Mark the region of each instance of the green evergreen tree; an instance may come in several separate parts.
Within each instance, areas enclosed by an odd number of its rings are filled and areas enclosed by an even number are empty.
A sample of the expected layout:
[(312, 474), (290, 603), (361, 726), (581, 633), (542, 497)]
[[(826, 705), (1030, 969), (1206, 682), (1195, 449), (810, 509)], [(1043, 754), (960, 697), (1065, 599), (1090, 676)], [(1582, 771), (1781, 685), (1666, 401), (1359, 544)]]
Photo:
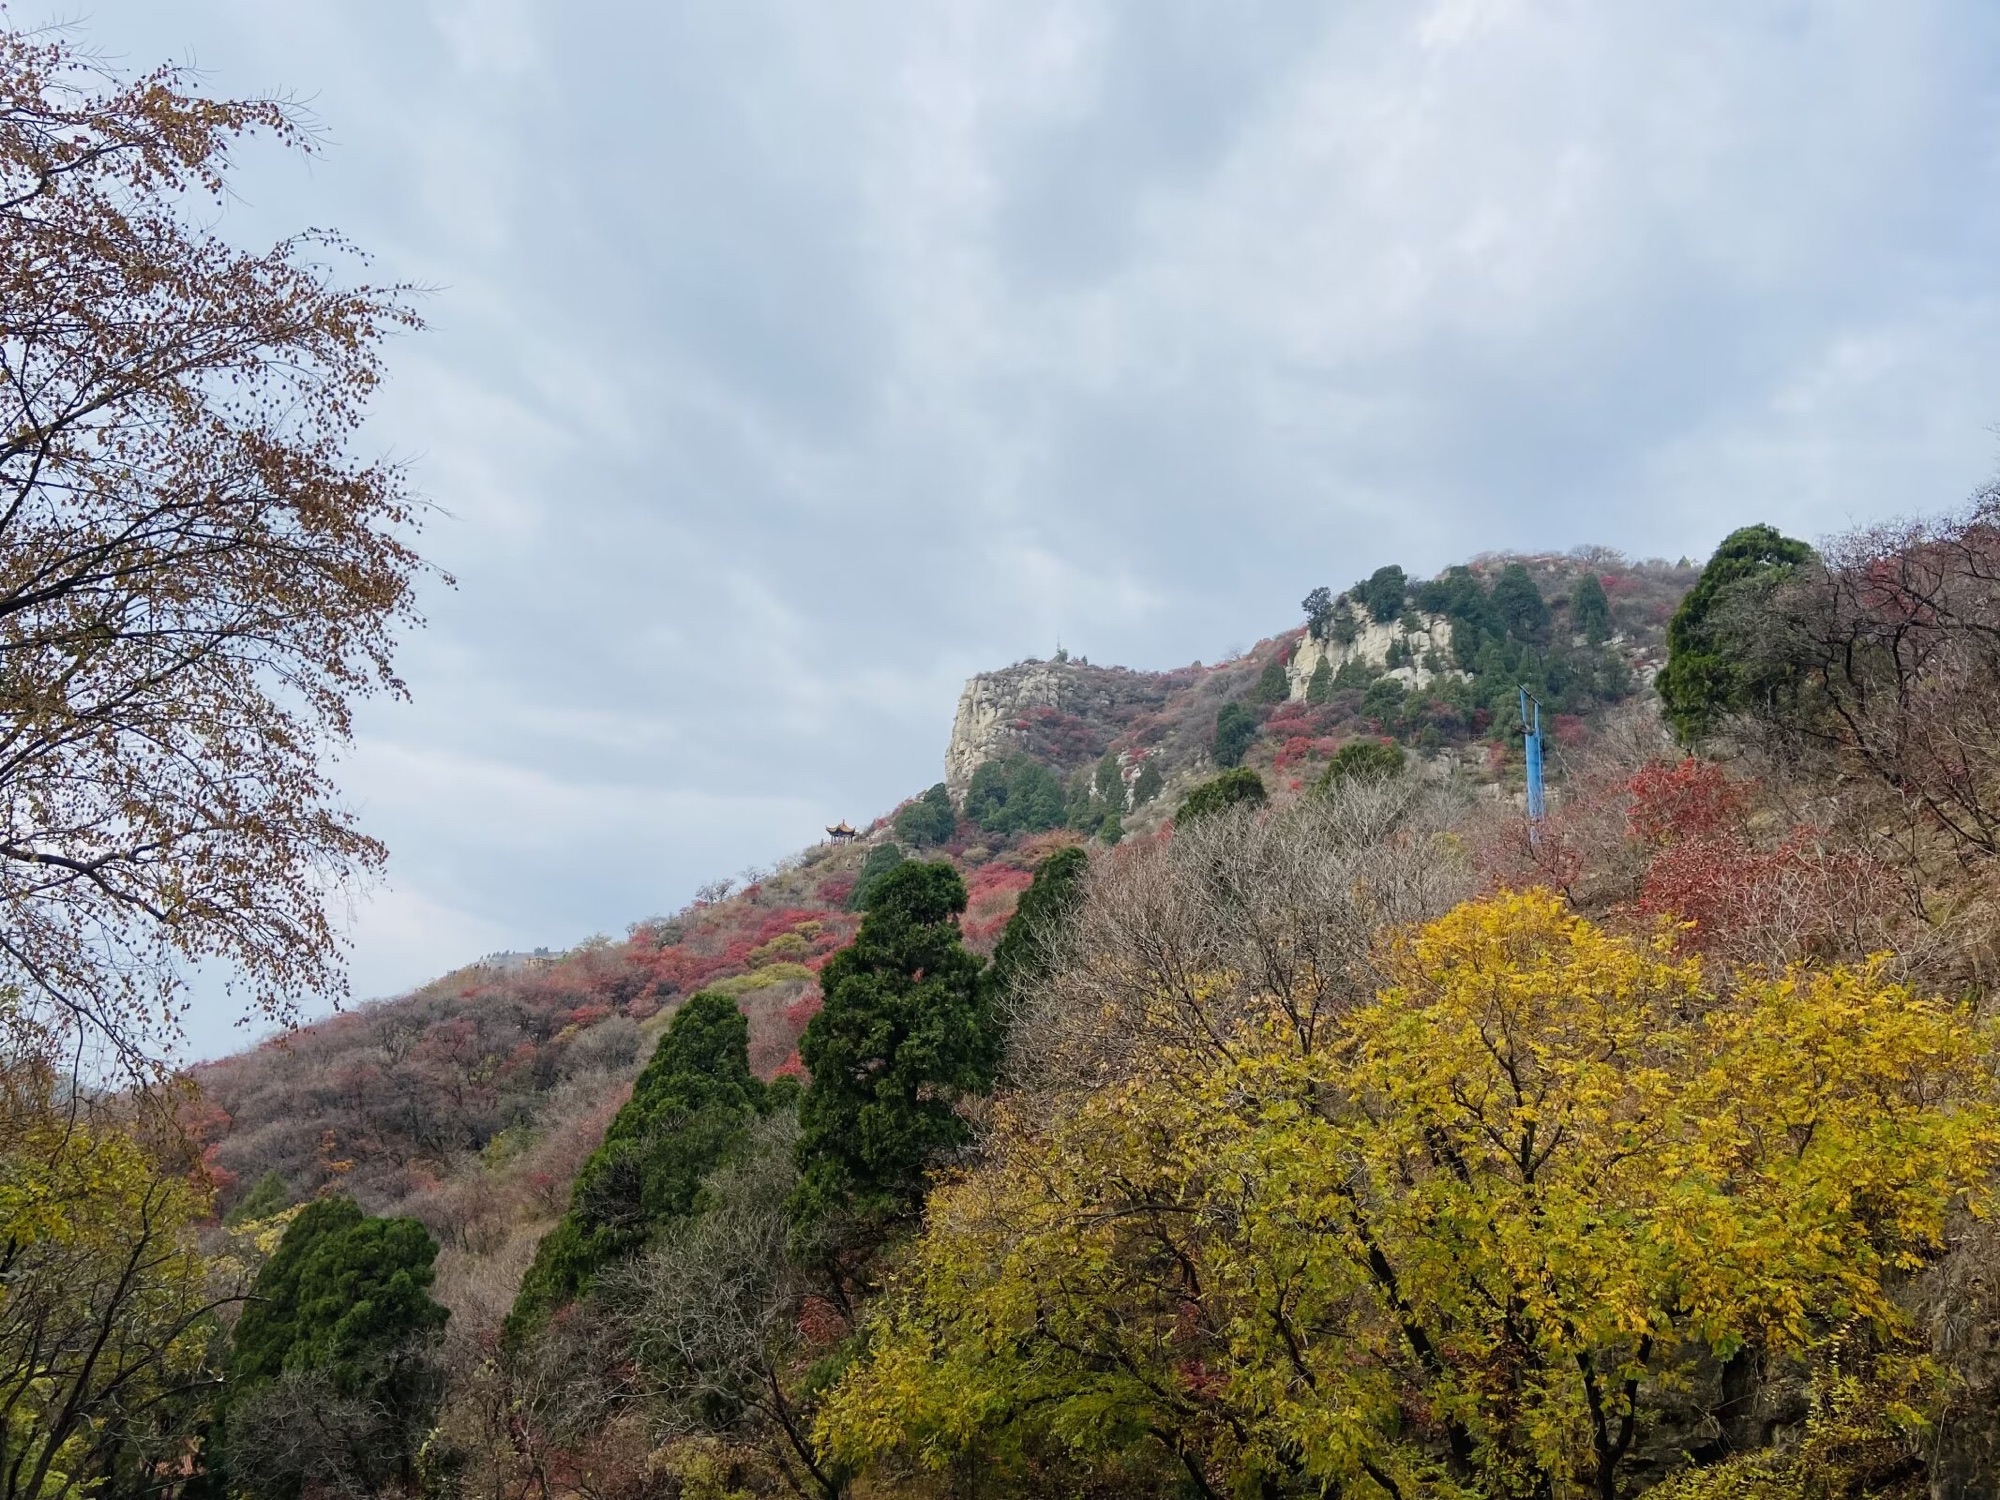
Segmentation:
[(1184, 825), (1239, 805), (1263, 806), (1269, 797), (1262, 779), (1254, 769), (1240, 767), (1226, 772), (1194, 788), (1183, 801), (1176, 813), (1176, 824)]
[(1254, 697), (1259, 703), (1276, 704), (1285, 701), (1289, 694), (1289, 682), (1284, 655), (1281, 649), (1266, 660), (1255, 686)]
[(1323, 655), (1316, 665), (1308, 681), (1306, 700), (1309, 706), (1322, 706), (1328, 702), (1333, 692), (1333, 672), (1330, 659)]
[(866, 856), (846, 904), (849, 911), (865, 910), (869, 897), (884, 876), (905, 861), (904, 851), (895, 843), (884, 843), (872, 847)]
[(1219, 710), (1212, 745), (1212, 756), (1219, 767), (1237, 767), (1257, 735), (1258, 725), (1255, 716), (1241, 703), (1229, 702)]
[(869, 1232), (907, 1216), (921, 1205), (929, 1167), (967, 1140), (967, 1125), (954, 1106), (960, 1098), (990, 1090), (1000, 1055), (1000, 1032), (980, 976), (982, 961), (963, 947), (958, 922), (968, 899), (963, 881), (950, 864), (910, 862), (883, 879), (853, 944), (829, 958), (821, 973), (823, 1008), (810, 1020), (799, 1048), (812, 1079), (800, 1103), (799, 1184), (792, 1201), (801, 1226), (832, 1225)]
[(1389, 565), (1378, 569), (1364, 582), (1355, 586), (1351, 593), (1366, 609), (1375, 623), (1387, 623), (1397, 618), (1402, 612), (1408, 589), (1406, 573), (1399, 565)]
[[(366, 1216), (349, 1198), (329, 1198), (310, 1203), (291, 1221), (276, 1251), (259, 1271), (232, 1336), (217, 1417), (203, 1446), (210, 1470), (192, 1488), (207, 1493), (230, 1491), (230, 1419), (243, 1420), (245, 1405), (286, 1375), (322, 1375), (337, 1395), (358, 1399), (358, 1410), (372, 1413), (363, 1458), (357, 1465), (377, 1480), (412, 1477), (417, 1443), (442, 1395), (442, 1381), (427, 1347), (442, 1330), (450, 1314), (430, 1296), (437, 1245), (417, 1219)], [(310, 1475), (283, 1472), (259, 1490), (277, 1500), (299, 1494)]]
[(1613, 633), (1609, 599), (1596, 572), (1587, 572), (1574, 584), (1570, 597), (1570, 624), (1573, 631), (1582, 635), (1593, 645), (1602, 644)]
[(1481, 582), (1464, 565), (1458, 565), (1417, 589), (1418, 607), (1428, 613), (1444, 616), (1451, 626), (1452, 653), (1460, 670), (1475, 671), (1481, 651), (1488, 640), (1505, 636), (1505, 626), (1496, 618), (1491, 597)]
[(1306, 619), (1308, 634), (1312, 639), (1323, 642), (1327, 641), (1333, 623), (1335, 600), (1329, 589), (1322, 586), (1311, 590), (1302, 602), (1302, 608)]
[(351, 1198), (333, 1197), (309, 1202), (289, 1224), (276, 1250), (260, 1269), (234, 1331), (226, 1371), (228, 1384), (235, 1392), (277, 1377), (285, 1368), (287, 1357), (302, 1338), (299, 1322), (300, 1282), (306, 1265), (323, 1243), (337, 1239), (365, 1218)]
[(949, 842), (956, 830), (957, 816), (944, 783), (937, 783), (897, 813), (894, 825), (898, 837), (914, 846), (938, 845)]
[(1093, 789), (1097, 798), (1108, 806), (1123, 807), (1126, 799), (1126, 790), (1122, 765), (1116, 752), (1107, 752), (1097, 764), (1093, 778)]
[(1001, 1017), (1012, 998), (1027, 985), (1033, 983), (1062, 927), (1071, 920), (1081, 900), (1089, 861), (1083, 849), (1074, 847), (1056, 851), (1036, 867), (1031, 885), (1021, 897), (1002, 934), (985, 975), (993, 1014)]
[(1045, 766), (1024, 755), (1015, 755), (984, 763), (975, 771), (966, 798), (965, 814), (985, 832), (1002, 835), (1042, 832), (1063, 826), (1069, 806), (1061, 781)]
[(1524, 564), (1512, 563), (1503, 568), (1494, 584), (1491, 596), (1492, 610), (1504, 632), (1519, 641), (1539, 644), (1547, 639), (1551, 621), (1549, 607)]
[(1740, 664), (1746, 653), (1730, 639), (1727, 605), (1739, 610), (1758, 591), (1772, 588), (1815, 557), (1811, 547), (1761, 524), (1740, 528), (1725, 538), (1672, 618), (1668, 630), (1669, 657), (1655, 684), (1670, 726), (1683, 743), (1691, 743), (1710, 731), (1724, 715), (1745, 707), (1753, 687)]
[(1155, 759), (1149, 756), (1142, 764), (1132, 786), (1132, 805), (1135, 809), (1147, 804), (1158, 796), (1164, 785), (1164, 779)]
[(573, 1186), (569, 1210), (542, 1240), (506, 1322), (505, 1338), (514, 1347), (553, 1310), (585, 1294), (603, 1267), (642, 1248), (657, 1229), (696, 1210), (701, 1181), (741, 1145), (756, 1115), (770, 1104), (765, 1087), (749, 1072), (747, 1022), (731, 997), (703, 991), (689, 998), (678, 1010), (598, 1148), (586, 1160)]
[(285, 1177), (274, 1169), (266, 1172), (224, 1217), (225, 1226), (234, 1227), (271, 1217), (290, 1205), (290, 1192)]

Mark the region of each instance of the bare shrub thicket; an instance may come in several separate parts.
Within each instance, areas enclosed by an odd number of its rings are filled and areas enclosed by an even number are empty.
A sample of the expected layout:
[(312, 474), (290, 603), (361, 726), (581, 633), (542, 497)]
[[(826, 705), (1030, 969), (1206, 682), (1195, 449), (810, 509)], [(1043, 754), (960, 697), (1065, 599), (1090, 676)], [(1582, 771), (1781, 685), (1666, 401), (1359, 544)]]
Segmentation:
[(798, 1130), (795, 1114), (786, 1110), (759, 1122), (744, 1156), (718, 1170), (704, 1185), (707, 1211), (672, 1225), (648, 1254), (608, 1275), (605, 1298), (621, 1310), (630, 1349), (651, 1398), (658, 1431), (671, 1440), (711, 1438), (756, 1448), (790, 1491), (838, 1500), (844, 1479), (822, 1456), (811, 1438), (812, 1410), (795, 1377), (800, 1309), (812, 1284), (790, 1256), (794, 1225), (786, 1204), (797, 1182), (794, 1153)]
[(1381, 783), (1350, 783), (1267, 814), (1237, 808), (1177, 829), (1171, 839), (1130, 845), (1092, 866), (1080, 912), (1048, 957), (1047, 978), (1019, 999), (1009, 1069), (1017, 1090), (1051, 1103), (1126, 1075), (1162, 1036), (1201, 1052), (1229, 1049), (1232, 1031), (1254, 1014), (1275, 1014), (1302, 1051), (1317, 1046), (1339, 1015), (1371, 994), (1378, 981), (1377, 938), (1383, 929), (1436, 916), (1472, 891), (1475, 873), (1452, 829), (1466, 802), (1454, 788), (1408, 776)]

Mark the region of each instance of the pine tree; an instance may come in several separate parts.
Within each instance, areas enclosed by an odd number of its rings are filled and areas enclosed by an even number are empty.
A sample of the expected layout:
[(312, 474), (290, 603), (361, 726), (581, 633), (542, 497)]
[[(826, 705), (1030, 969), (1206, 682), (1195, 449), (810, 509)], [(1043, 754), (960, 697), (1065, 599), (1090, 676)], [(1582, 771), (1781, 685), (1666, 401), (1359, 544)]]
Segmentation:
[(1132, 806), (1136, 808), (1145, 805), (1158, 795), (1164, 785), (1164, 778), (1154, 758), (1148, 757), (1141, 767), (1132, 787)]
[(875, 846), (869, 850), (846, 904), (849, 911), (864, 911), (872, 893), (883, 877), (904, 862), (905, 856), (902, 849), (894, 843), (883, 843)]
[(799, 1184), (792, 1203), (801, 1223), (880, 1227), (910, 1214), (922, 1202), (927, 1170), (940, 1156), (964, 1144), (968, 1129), (954, 1107), (959, 1098), (991, 1089), (1001, 1040), (980, 974), (982, 961), (963, 947), (957, 920), (968, 900), (963, 881), (949, 864), (908, 862), (883, 878), (853, 945), (832, 956), (820, 973), (824, 1004), (808, 1025), (799, 1049), (813, 1080), (800, 1101)]
[(1540, 643), (1546, 640), (1551, 620), (1550, 609), (1524, 564), (1512, 563), (1504, 568), (1495, 582), (1491, 596), (1492, 609), (1504, 631), (1522, 642)]
[[(355, 1467), (380, 1480), (413, 1475), (418, 1443), (442, 1394), (441, 1377), (426, 1347), (443, 1329), (449, 1312), (430, 1296), (438, 1245), (414, 1218), (366, 1216), (349, 1198), (329, 1198), (311, 1203), (289, 1224), (277, 1250), (260, 1270), (234, 1331), (217, 1418), (203, 1447), (211, 1468), (193, 1487), (199, 1492), (226, 1492), (243, 1487), (239, 1452), (246, 1438), (258, 1438), (271, 1413), (245, 1414), (286, 1377), (318, 1377), (366, 1416)], [(297, 1495), (310, 1476), (284, 1464), (248, 1487), (275, 1497)]]
[(1333, 671), (1329, 657), (1322, 656), (1316, 665), (1308, 681), (1306, 700), (1309, 706), (1322, 706), (1328, 702), (1333, 692)]
[(913, 845), (919, 846), (944, 844), (952, 838), (957, 826), (957, 814), (944, 783), (937, 783), (901, 810), (896, 817), (894, 826), (898, 837)]

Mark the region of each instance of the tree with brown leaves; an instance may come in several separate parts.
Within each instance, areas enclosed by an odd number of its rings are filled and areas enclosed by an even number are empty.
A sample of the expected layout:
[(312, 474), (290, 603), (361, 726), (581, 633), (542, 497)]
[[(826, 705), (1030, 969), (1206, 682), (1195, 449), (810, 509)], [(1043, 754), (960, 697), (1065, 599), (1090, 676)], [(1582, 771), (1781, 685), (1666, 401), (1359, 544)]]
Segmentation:
[(352, 458), (349, 446), (380, 375), (383, 337), (418, 325), (405, 286), (340, 286), (320, 261), (349, 249), (338, 236), (311, 231), (252, 254), (230, 245), (195, 213), (223, 199), (232, 146), (256, 132), (310, 154), (316, 142), (300, 115), (281, 101), (204, 98), (176, 67), (126, 79), (99, 66), (63, 33), (0, 32), (0, 979), (23, 993), (10, 1021), (110, 1044), (128, 1063), (145, 1059), (175, 1032), (188, 967), (212, 961), (232, 968), (253, 1010), (282, 1021), (304, 997), (341, 993), (345, 967), (328, 903), (346, 882), (379, 868), (385, 852), (339, 804), (328, 772), (359, 696), (403, 690), (391, 663), (397, 632), (417, 622), (412, 586), (424, 566), (410, 544), (423, 510), (396, 466)]

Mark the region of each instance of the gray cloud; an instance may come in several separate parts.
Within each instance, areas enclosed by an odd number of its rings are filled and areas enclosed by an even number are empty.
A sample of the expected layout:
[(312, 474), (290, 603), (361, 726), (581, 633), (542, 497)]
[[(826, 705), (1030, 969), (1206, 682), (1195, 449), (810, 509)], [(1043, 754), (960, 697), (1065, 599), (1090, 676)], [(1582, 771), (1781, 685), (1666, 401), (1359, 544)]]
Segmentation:
[[(1217, 654), (1285, 624), (1304, 590), (1394, 560), (1425, 571), (1484, 548), (1606, 542), (1643, 553), (1696, 554), (1753, 517), (1812, 534), (1890, 512), (1949, 505), (1991, 470), (2000, 397), (2000, 12), (1976, 0), (1627, 6), (1556, 0), (1213, 4), (1169, 0), (619, 6), (606, 0), (379, 0), (283, 7), (252, 0), (97, 0), (89, 35), (139, 65), (169, 54), (201, 63), (217, 88), (309, 96), (333, 143), (310, 169), (252, 150), (227, 223), (247, 238), (332, 222), (377, 252), (382, 273), (432, 284), (433, 332), (398, 344), (371, 441), (403, 455), (444, 510), (428, 547), (459, 580), (405, 656), (415, 703), (368, 710), (344, 783), (394, 851), (391, 883), (358, 911), (356, 985), (387, 993), (489, 947), (564, 943), (682, 901), (700, 879), (796, 848), (833, 816), (864, 817), (933, 779), (958, 682), (970, 671), (1066, 643), (1100, 660), (1159, 666)], [(204, 1006), (197, 1045), (226, 1041), (224, 1008)]]

